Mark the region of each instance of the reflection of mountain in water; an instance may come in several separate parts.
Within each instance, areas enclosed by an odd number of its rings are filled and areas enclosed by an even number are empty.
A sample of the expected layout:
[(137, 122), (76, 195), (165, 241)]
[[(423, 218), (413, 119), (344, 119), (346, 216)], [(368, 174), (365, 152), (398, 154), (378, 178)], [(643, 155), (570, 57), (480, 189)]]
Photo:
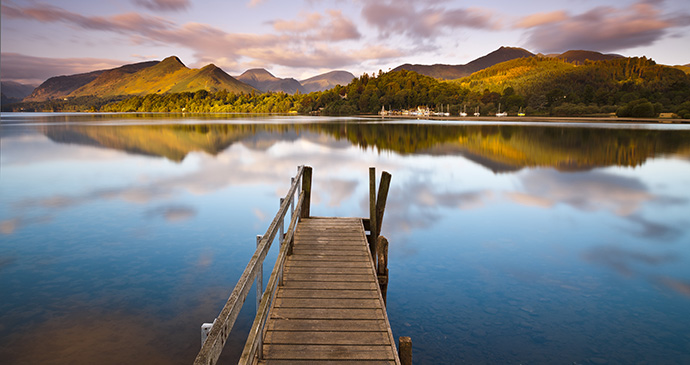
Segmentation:
[(673, 131), (629, 129), (584, 128), (555, 126), (551, 127), (535, 126), (499, 126), (465, 125), (459, 126), (441, 125), (379, 124), (336, 125), (330, 124), (311, 127), (327, 131), (337, 138), (346, 138), (362, 148), (371, 146), (404, 154), (461, 155), (496, 172), (506, 172), (518, 170), (524, 167), (552, 167), (566, 172), (606, 166), (639, 166), (649, 158), (665, 154), (678, 154), (686, 157), (690, 149), (690, 131)]
[(71, 143), (109, 148), (147, 156), (161, 156), (180, 163), (190, 152), (202, 151), (215, 156), (234, 143), (255, 135), (255, 131), (252, 125), (141, 125), (98, 126), (76, 125), (41, 126), (44, 134), (54, 141), (62, 143)]
[(524, 167), (545, 166), (567, 171), (614, 165), (623, 166), (639, 166), (649, 158), (665, 154), (679, 154), (687, 158), (690, 153), (690, 132), (653, 130), (526, 126), (437, 125), (334, 123), (308, 124), (192, 124), (158, 125), (94, 125), (74, 124), (46, 125), (39, 127), (53, 141), (104, 147), (150, 156), (162, 156), (174, 161), (182, 161), (188, 153), (198, 151), (216, 155), (238, 141), (250, 149), (266, 150), (278, 142), (293, 142), (301, 139), (332, 148), (346, 148), (353, 145), (363, 148), (371, 147), (404, 154), (447, 155), (461, 155), (496, 172), (516, 171)]

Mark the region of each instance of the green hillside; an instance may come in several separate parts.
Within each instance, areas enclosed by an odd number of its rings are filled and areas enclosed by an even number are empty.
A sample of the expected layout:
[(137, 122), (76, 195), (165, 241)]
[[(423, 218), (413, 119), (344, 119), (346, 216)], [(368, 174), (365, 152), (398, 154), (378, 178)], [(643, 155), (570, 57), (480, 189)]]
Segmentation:
[(71, 93), (69, 97), (89, 96), (110, 97), (121, 95), (141, 95), (167, 93), (192, 92), (203, 89), (212, 92), (223, 90), (231, 92), (241, 92), (250, 93), (256, 89), (235, 79), (212, 64), (200, 69), (189, 69), (176, 57), (172, 56), (153, 66), (134, 73), (125, 73), (117, 69), (104, 72), (94, 80)]

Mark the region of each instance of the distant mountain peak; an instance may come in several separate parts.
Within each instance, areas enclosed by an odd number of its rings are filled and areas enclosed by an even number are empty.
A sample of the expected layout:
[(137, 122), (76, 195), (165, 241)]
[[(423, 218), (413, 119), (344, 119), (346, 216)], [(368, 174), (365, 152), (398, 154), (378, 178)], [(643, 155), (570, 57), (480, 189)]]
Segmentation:
[(304, 92), (304, 89), (298, 81), (292, 78), (278, 78), (265, 69), (261, 68), (254, 68), (246, 71), (236, 78), (241, 81), (246, 83), (254, 87), (263, 92), (285, 92), (291, 94), (298, 92)]
[(177, 64), (181, 66), (186, 68), (187, 67), (178, 57), (173, 55), (166, 58), (161, 61), (161, 64), (169, 65), (170, 64)]
[(311, 92), (328, 90), (338, 85), (342, 85), (344, 86), (350, 83), (355, 77), (353, 74), (347, 71), (339, 70), (335, 70), (300, 81), (302, 85), (307, 93)]
[(254, 80), (259, 82), (266, 81), (275, 81), (281, 79), (276, 77), (271, 73), (263, 68), (253, 68), (246, 71), (236, 78), (240, 80), (249, 79)]
[(499, 63), (511, 60), (516, 58), (529, 57), (533, 57), (534, 54), (522, 48), (502, 46), (491, 53), (474, 60), (466, 64), (452, 65), (443, 64), (425, 65), (419, 65), (405, 64), (397, 67), (392, 71), (398, 71), (402, 69), (415, 72), (439, 79), (456, 79), (470, 75), (475, 72), (479, 71)]
[(553, 57), (566, 60), (567, 62), (574, 63), (579, 63), (581, 64), (588, 60), (593, 61), (598, 61), (614, 59), (619, 58), (623, 58), (624, 56), (616, 54), (603, 54), (599, 52), (595, 51), (579, 50), (570, 50), (558, 55), (554, 55)]

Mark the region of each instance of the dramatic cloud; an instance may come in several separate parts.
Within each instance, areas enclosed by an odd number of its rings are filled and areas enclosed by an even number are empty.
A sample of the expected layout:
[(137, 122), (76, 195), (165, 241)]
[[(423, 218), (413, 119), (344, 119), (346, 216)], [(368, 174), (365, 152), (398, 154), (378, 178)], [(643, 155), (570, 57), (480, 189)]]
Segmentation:
[[(193, 51), (199, 62), (212, 62), (231, 71), (250, 66), (270, 67), (274, 65), (299, 68), (342, 68), (353, 65), (359, 65), (366, 61), (394, 58), (400, 56), (400, 52), (391, 48), (366, 45), (353, 49), (333, 44), (341, 41), (356, 40), (362, 37), (355, 24), (338, 10), (328, 10), (325, 15), (317, 13), (306, 14), (299, 20), (275, 20), (272, 24), (277, 33), (271, 34), (254, 34), (230, 33), (211, 25), (192, 22), (180, 25), (160, 17), (129, 13), (104, 17), (98, 16), (86, 16), (53, 6), (40, 4), (26, 7), (12, 6), (3, 4), (3, 17), (27, 19), (42, 22), (63, 23), (73, 27), (115, 33), (127, 36), (131, 42), (141, 45), (166, 46), (176, 45)], [(177, 3), (170, 1), (155, 1), (158, 5)]]
[(366, 1), (362, 10), (362, 15), (367, 22), (378, 29), (382, 36), (387, 37), (394, 34), (403, 34), (416, 39), (428, 39), (442, 34), (447, 31), (461, 28), (482, 29), (491, 30), (500, 28), (498, 24), (494, 19), (493, 13), (487, 10), (476, 8), (448, 8), (441, 6), (444, 1), (417, 2), (417, 1), (405, 1), (383, 2), (377, 1)]
[(650, 45), (664, 37), (671, 29), (685, 27), (690, 23), (690, 15), (684, 13), (671, 15), (662, 13), (660, 9), (661, 1), (640, 1), (624, 9), (605, 6), (597, 7), (581, 14), (575, 15), (570, 15), (562, 11), (535, 14), (522, 18), (514, 27), (528, 29), (527, 38), (527, 46), (534, 48), (542, 52), (560, 52), (573, 49), (586, 49), (606, 52)]
[(2, 6), (3, 16), (16, 19), (20, 18), (33, 20), (46, 23), (53, 22), (60, 22), (86, 29), (91, 30), (109, 31), (127, 34), (131, 32), (144, 33), (156, 30), (166, 29), (171, 27), (175, 24), (160, 17), (150, 16), (143, 16), (137, 13), (127, 13), (108, 17), (94, 16), (86, 16), (65, 10), (61, 8), (50, 5), (41, 4), (30, 7), (14, 7), (3, 4)]
[(290, 34), (292, 38), (301, 38), (310, 41), (329, 41), (334, 42), (348, 40), (355, 40), (361, 38), (361, 35), (352, 21), (343, 16), (342, 12), (338, 10), (329, 10), (328, 14), (330, 18), (326, 23), (323, 16), (318, 13), (301, 13), (298, 20), (278, 20), (271, 22), (275, 30), (282, 33)]
[(142, 6), (150, 10), (155, 11), (179, 11), (187, 9), (190, 5), (189, 0), (132, 0), (134, 4)]
[(525, 17), (518, 21), (515, 27), (522, 28), (530, 28), (554, 23), (566, 20), (567, 16), (566, 11), (553, 11), (555, 12), (543, 13), (536, 13)]
[(11, 80), (27, 84), (37, 84), (42, 82), (51, 77), (61, 75), (67, 75), (90, 72), (97, 70), (109, 69), (121, 66), (127, 62), (109, 59), (87, 58), (66, 58), (68, 59), (35, 57), (12, 53), (1, 53), (0, 71), (3, 81)]

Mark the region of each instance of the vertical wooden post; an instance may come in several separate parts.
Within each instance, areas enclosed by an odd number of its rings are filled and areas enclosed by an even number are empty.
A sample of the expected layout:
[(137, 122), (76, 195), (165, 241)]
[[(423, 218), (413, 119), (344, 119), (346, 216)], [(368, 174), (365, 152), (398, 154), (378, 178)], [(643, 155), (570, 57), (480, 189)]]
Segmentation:
[(369, 241), (370, 251), (375, 264), (377, 256), (376, 255), (377, 224), (376, 217), (376, 171), (375, 167), (369, 167), (369, 179), (370, 195), (369, 199), (370, 213), (370, 232)]
[(305, 195), (304, 199), (304, 203), (301, 211), (300, 218), (308, 218), (310, 215), (310, 201), (312, 182), (312, 167), (306, 166), (305, 165), (302, 179), (302, 191), (304, 191)]
[(386, 304), (387, 289), (388, 279), (388, 270), (387, 266), (388, 258), (388, 248), (389, 244), (387, 239), (383, 236), (379, 236), (377, 239), (376, 250), (378, 258), (377, 271), (377, 276), (384, 304)]
[[(291, 205), (291, 220), (294, 213), (295, 207), (294, 209), (295, 201), (295, 194), (294, 194), (290, 197)], [(295, 179), (293, 176), (291, 179), (291, 187), (294, 183), (295, 185)], [(299, 192), (297, 192), (297, 195), (299, 195)]]
[(405, 336), (401, 336), (399, 339), (399, 345), (398, 343), (399, 351), (399, 356), (401, 365), (412, 365), (412, 342), (410, 337)]
[(376, 238), (380, 235), (385, 207), (391, 179), (391, 174), (385, 171), (382, 172), (381, 180), (379, 185), (378, 196), (376, 200)]

